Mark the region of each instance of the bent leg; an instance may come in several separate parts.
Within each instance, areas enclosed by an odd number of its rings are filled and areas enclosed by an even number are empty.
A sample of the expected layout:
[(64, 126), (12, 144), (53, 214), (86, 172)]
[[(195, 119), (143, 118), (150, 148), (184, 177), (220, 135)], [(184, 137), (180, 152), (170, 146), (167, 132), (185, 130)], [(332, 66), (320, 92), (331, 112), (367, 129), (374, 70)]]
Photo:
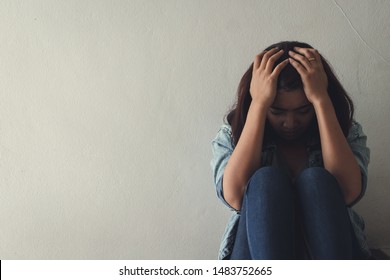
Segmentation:
[(246, 222), (247, 224), (246, 209), (246, 200), (244, 197), (240, 213), (240, 217), (236, 236), (234, 243), (234, 245), (231, 256), (230, 257), (231, 260), (251, 260), (252, 258), (249, 249), (247, 233), (247, 227)]
[(337, 181), (333, 175), (323, 168), (316, 167), (306, 169), (301, 173), (297, 179), (296, 184), (301, 211), (303, 225), (306, 239), (309, 251), (313, 259), (352, 259), (352, 235), (349, 217), (348, 213), (341, 190)]
[(271, 167), (265, 167), (258, 170), (250, 179), (244, 198), (236, 240), (231, 259), (293, 259), (293, 201), (292, 186), (287, 176), (278, 169)]

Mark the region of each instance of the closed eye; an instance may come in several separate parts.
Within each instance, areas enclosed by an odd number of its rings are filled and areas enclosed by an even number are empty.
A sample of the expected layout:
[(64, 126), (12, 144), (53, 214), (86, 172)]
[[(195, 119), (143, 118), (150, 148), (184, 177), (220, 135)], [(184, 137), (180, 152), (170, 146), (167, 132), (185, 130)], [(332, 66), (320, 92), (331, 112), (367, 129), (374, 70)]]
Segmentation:
[(311, 108), (307, 109), (299, 111), (298, 110), (298, 114), (304, 115), (305, 114), (309, 113), (311, 110)]
[(281, 115), (285, 112), (284, 111), (270, 110), (271, 114), (276, 115)]

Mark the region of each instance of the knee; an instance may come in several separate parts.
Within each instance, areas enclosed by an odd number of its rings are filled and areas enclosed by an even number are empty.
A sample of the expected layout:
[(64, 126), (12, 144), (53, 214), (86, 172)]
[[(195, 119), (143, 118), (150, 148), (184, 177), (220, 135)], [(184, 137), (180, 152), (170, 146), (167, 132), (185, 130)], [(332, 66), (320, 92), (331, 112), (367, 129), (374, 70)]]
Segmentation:
[(336, 194), (338, 195), (341, 191), (339, 187), (338, 183), (335, 177), (328, 171), (324, 168), (318, 167), (314, 167), (312, 168), (308, 168), (301, 172), (301, 173), (297, 178), (295, 186), (300, 196), (308, 196), (312, 198), (318, 197), (319, 198), (324, 197), (331, 194)]
[(323, 167), (310, 167), (312, 168), (307, 168), (305, 169), (299, 174), (298, 179), (304, 177), (302, 178), (309, 179), (316, 179), (320, 178), (321, 179), (329, 177), (333, 177), (333, 175)]
[(248, 183), (247, 190), (247, 194), (254, 194), (258, 195), (259, 193), (263, 194), (276, 193), (282, 192), (287, 188), (291, 189), (291, 184), (286, 174), (279, 169), (275, 167), (262, 167), (255, 172), (250, 179)]
[(332, 184), (337, 184), (337, 181), (333, 175), (328, 171), (324, 168), (320, 167), (311, 167), (313, 168), (308, 168), (303, 170), (298, 176), (296, 181), (299, 186), (299, 184), (306, 185), (316, 185), (316, 186), (324, 183), (327, 185), (331, 183)]
[(279, 168), (270, 166), (267, 166), (259, 168), (253, 175), (252, 174), (251, 180), (254, 180), (260, 177), (262, 179), (265, 177), (276, 177), (281, 176), (282, 172)]

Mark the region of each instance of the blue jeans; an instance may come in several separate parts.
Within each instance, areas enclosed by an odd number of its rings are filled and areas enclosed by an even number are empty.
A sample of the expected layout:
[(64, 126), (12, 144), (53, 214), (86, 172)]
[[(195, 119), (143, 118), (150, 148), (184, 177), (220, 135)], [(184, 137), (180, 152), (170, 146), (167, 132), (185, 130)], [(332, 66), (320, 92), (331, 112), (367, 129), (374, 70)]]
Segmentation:
[(302, 258), (317, 259), (353, 259), (354, 234), (342, 193), (335, 177), (323, 168), (315, 167), (303, 170), (294, 184), (286, 174), (274, 167), (262, 167), (250, 179), (243, 201), (236, 239), (230, 259), (298, 259)]

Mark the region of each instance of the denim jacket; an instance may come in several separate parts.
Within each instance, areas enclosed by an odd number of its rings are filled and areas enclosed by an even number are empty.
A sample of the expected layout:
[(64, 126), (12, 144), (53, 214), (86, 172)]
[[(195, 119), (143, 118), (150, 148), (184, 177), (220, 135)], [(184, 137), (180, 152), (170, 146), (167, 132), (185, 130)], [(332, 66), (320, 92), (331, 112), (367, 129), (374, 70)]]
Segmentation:
[[(218, 259), (225, 259), (229, 257), (232, 251), (236, 235), (240, 213), (229, 205), (224, 198), (222, 183), (224, 170), (230, 157), (233, 152), (234, 146), (232, 139), (232, 131), (230, 125), (224, 124), (221, 127), (212, 143), (213, 158), (211, 161), (211, 165), (213, 172), (214, 183), (218, 197), (229, 209), (233, 211), (224, 233), (220, 247)], [(361, 199), (365, 192), (367, 184), (367, 171), (370, 155), (370, 149), (366, 146), (367, 136), (363, 133), (361, 125), (357, 122), (353, 121), (352, 126), (349, 131), (347, 139), (348, 142), (361, 170), (362, 178), (362, 191), (359, 197), (352, 203), (355, 204)], [(349, 206), (348, 211), (350, 218), (356, 237), (361, 249), (362, 257), (369, 257), (370, 253), (366, 242), (366, 238), (364, 232), (365, 223), (361, 216), (359, 215)], [(308, 144), (309, 157), (307, 167), (323, 167), (323, 159), (320, 144), (317, 139), (317, 144), (314, 140)], [(267, 143), (264, 147), (262, 153), (262, 166), (272, 166), (275, 157), (276, 147), (273, 143)]]

